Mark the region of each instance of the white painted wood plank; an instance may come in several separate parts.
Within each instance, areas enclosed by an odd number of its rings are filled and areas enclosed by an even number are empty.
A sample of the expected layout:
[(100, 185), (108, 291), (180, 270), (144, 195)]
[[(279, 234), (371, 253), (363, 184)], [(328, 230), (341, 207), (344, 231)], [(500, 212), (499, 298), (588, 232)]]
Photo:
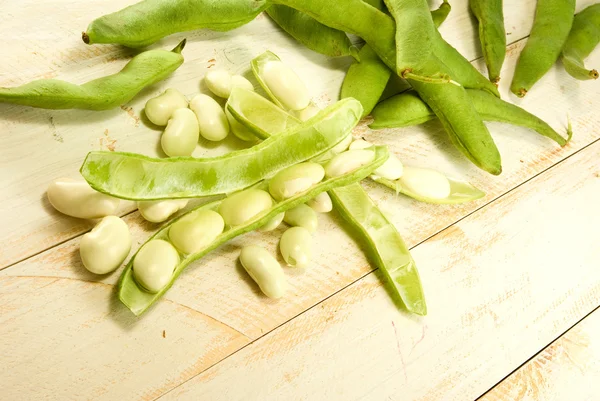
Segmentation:
[(552, 401), (569, 400), (592, 401), (597, 400), (600, 387), (600, 311), (597, 310), (576, 325), (483, 396), (480, 401)]
[(600, 222), (600, 212), (592, 200), (600, 196), (600, 172), (597, 162), (600, 152), (600, 142), (588, 148), (413, 249), (428, 294), (429, 314), (423, 318), (400, 313), (391, 301), (376, 274), (372, 274), (336, 294), (164, 396), (161, 400), (189, 400), (201, 397), (212, 400), (402, 400), (452, 400), (475, 399), (520, 364), (598, 305), (600, 298), (600, 254), (595, 233)]

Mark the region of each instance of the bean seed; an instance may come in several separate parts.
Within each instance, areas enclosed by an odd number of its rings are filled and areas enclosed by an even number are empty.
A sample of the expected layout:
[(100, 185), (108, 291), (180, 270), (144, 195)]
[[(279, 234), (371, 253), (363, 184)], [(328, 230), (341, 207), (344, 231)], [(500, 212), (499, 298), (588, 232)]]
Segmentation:
[(308, 267), (312, 257), (312, 238), (310, 233), (305, 227), (291, 227), (283, 233), (279, 245), (281, 254), (287, 264), (294, 267), (303, 268)]
[(374, 150), (360, 149), (349, 150), (335, 156), (329, 161), (325, 167), (325, 173), (327, 178), (343, 175), (360, 167), (371, 162), (375, 158), (375, 154)]
[(404, 173), (400, 179), (400, 183), (417, 194), (427, 198), (438, 199), (447, 198), (451, 192), (451, 186), (449, 181), (445, 175), (435, 170), (423, 168), (411, 167), (404, 167)]
[(131, 238), (128, 226), (122, 219), (116, 216), (106, 216), (89, 232), (82, 236), (80, 243), (80, 255), (84, 266), (91, 272), (97, 274), (105, 274), (113, 271), (118, 268), (128, 255), (131, 247)]
[(258, 229), (258, 231), (262, 232), (266, 232), (274, 230), (280, 225), (284, 218), (285, 213), (279, 213), (270, 220), (268, 222)]
[(315, 104), (311, 102), (308, 106), (303, 109), (296, 111), (293, 113), (296, 117), (302, 121), (306, 121), (308, 120), (317, 114), (320, 110), (320, 108), (315, 105)]
[(174, 200), (150, 201), (140, 201), (137, 203), (138, 209), (143, 218), (149, 222), (158, 223), (165, 221), (172, 215), (185, 207), (188, 203), (188, 199), (176, 199)]
[(240, 254), (240, 261), (242, 265), (251, 277), (257, 284), (265, 295), (271, 298), (280, 298), (285, 294), (287, 287), (287, 282), (283, 270), (277, 261), (269, 252), (262, 248), (257, 246), (248, 246), (243, 248)]
[(262, 74), (265, 83), (269, 88), (273, 94), (282, 104), (285, 108), (293, 110), (302, 110), (308, 106), (310, 102), (310, 97), (307, 88), (294, 71), (289, 67), (280, 61), (269, 61), (263, 68)]
[(272, 197), (265, 191), (257, 189), (249, 189), (234, 194), (224, 199), (219, 207), (219, 212), (228, 226), (238, 226), (243, 224), (265, 210), (269, 209), (272, 205)]
[(174, 111), (172, 116), (169, 120), (161, 138), (161, 145), (164, 152), (170, 157), (181, 156), (189, 156), (193, 153), (199, 138), (199, 128), (198, 121), (194, 112), (187, 108), (181, 108)]
[(184, 108), (188, 107), (187, 99), (177, 89), (169, 88), (160, 95), (147, 101), (145, 105), (144, 111), (149, 120), (154, 124), (160, 126), (166, 126), (174, 111), (180, 108)]
[(191, 213), (173, 223), (169, 231), (169, 238), (173, 245), (182, 252), (188, 254), (192, 254), (201, 250), (214, 241), (216, 237), (222, 233), (224, 229), (224, 221), (221, 215), (214, 211), (201, 209)]
[(68, 178), (61, 178), (53, 181), (49, 186), (47, 192), (47, 196), (49, 201), (56, 210), (64, 214), (74, 217), (86, 219), (93, 219), (115, 214), (120, 203), (119, 199), (98, 192), (93, 189), (83, 180), (75, 180)]
[(280, 171), (269, 181), (269, 191), (272, 197), (277, 201), (289, 198), (297, 194), (305, 191), (322, 180), (325, 173), (323, 168), (320, 164), (312, 162), (305, 162), (294, 165)]
[[(384, 162), (384, 164), (373, 172), (373, 175), (385, 178), (389, 180), (396, 180), (402, 176), (403, 170), (403, 165), (399, 159), (395, 156), (391, 154), (389, 158)], [(369, 142), (361, 139), (355, 141), (350, 145), (349, 149), (352, 150), (361, 149), (365, 149), (373, 146), (373, 144)]]
[(310, 232), (315, 232), (318, 226), (318, 220), (316, 212), (311, 208), (305, 204), (301, 204), (285, 212), (284, 221), (288, 224), (292, 226), (302, 227), (306, 229)]
[(219, 141), (224, 139), (228, 134), (230, 129), (228, 120), (223, 109), (221, 107), (214, 99), (209, 96), (203, 94), (199, 94), (192, 99), (190, 103), (190, 108), (195, 114), (197, 118), (199, 126), (199, 132), (201, 136), (210, 141)]
[(150, 293), (157, 293), (168, 284), (171, 279), (174, 269), (179, 262), (179, 255), (174, 246), (167, 241), (156, 239), (148, 242), (141, 248), (135, 257), (133, 263), (133, 272), (137, 282)]
[(228, 98), (233, 87), (241, 87), (248, 90), (254, 90), (253, 84), (241, 75), (232, 75), (224, 70), (209, 71), (205, 76), (205, 82), (210, 91), (221, 98)]
[(333, 207), (332, 205), (332, 201), (330, 197), (326, 192), (322, 192), (314, 198), (307, 202), (307, 205), (312, 208), (315, 212), (320, 213), (327, 213), (331, 211)]

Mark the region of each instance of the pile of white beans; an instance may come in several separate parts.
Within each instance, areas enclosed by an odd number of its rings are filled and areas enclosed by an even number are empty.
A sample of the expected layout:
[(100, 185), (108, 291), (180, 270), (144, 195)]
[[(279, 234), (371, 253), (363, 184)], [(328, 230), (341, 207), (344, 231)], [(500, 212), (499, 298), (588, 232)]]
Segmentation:
[[(155, 239), (148, 242), (138, 251), (133, 262), (133, 273), (137, 282), (150, 293), (157, 293), (168, 285), (176, 268), (185, 256), (202, 251), (228, 229), (245, 224), (277, 203), (306, 191), (326, 178), (332, 178), (349, 173), (372, 161), (375, 157), (374, 145), (361, 139), (353, 141), (352, 134), (318, 159), (322, 164), (312, 161), (301, 163), (280, 171), (269, 181), (268, 191), (252, 188), (230, 195), (222, 201), (217, 210), (199, 209), (183, 217), (170, 226), (167, 239)], [(91, 231), (81, 237), (80, 254), (84, 266), (92, 273), (105, 274), (116, 270), (130, 253), (132, 241), (128, 226), (117, 214), (120, 200), (98, 192), (85, 182), (62, 178), (54, 181), (48, 188), (47, 196), (54, 208), (64, 214), (81, 219), (101, 219)], [(153, 124), (166, 127), (161, 138), (162, 150), (170, 157), (192, 155), (200, 136), (210, 141), (222, 141), (231, 131), (240, 139), (253, 140), (257, 139), (212, 97), (204, 94), (197, 95), (190, 101), (176, 89), (167, 89), (164, 93), (148, 101), (145, 106), (145, 114)], [(316, 232), (318, 225), (317, 213), (329, 213), (332, 209), (332, 200), (325, 191), (305, 204), (301, 204), (274, 217), (258, 231), (273, 231), (284, 222), (291, 226), (281, 235), (279, 250), (288, 267), (309, 268), (313, 254), (312, 234)], [(307, 88), (294, 71), (280, 61), (270, 61), (263, 68), (262, 79), (282, 106), (302, 120), (307, 120), (319, 111), (310, 98)], [(392, 154), (387, 161), (374, 172), (375, 176), (398, 181), (413, 192), (429, 198), (442, 199), (450, 195), (450, 182), (444, 175), (434, 170), (403, 166), (399, 159)], [(266, 296), (278, 299), (284, 295), (288, 286), (283, 269), (275, 257), (263, 248), (253, 245), (242, 248), (240, 255), (241, 264)], [(253, 85), (241, 75), (232, 75), (225, 71), (214, 71), (206, 74), (205, 83), (215, 96), (227, 99), (235, 86), (254, 91)], [(137, 202), (139, 212), (147, 220), (154, 223), (163, 222), (188, 205), (188, 199)]]

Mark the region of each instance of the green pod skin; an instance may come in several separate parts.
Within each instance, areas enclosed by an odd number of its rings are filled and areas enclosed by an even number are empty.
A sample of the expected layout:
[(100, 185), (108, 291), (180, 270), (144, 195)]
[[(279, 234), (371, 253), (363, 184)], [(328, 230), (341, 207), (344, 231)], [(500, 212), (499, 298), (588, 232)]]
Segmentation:
[[(324, 180), (307, 190), (277, 203), (270, 208), (253, 217), (243, 224), (235, 227), (228, 227), (212, 242), (198, 252), (186, 255), (180, 254), (180, 263), (175, 267), (173, 275), (169, 283), (157, 293), (149, 293), (136, 283), (133, 273), (133, 262), (137, 254), (132, 257), (125, 267), (119, 280), (118, 289), (119, 298), (135, 315), (139, 316), (164, 295), (187, 266), (228, 241), (240, 235), (259, 229), (277, 215), (306, 202), (323, 192), (342, 186), (350, 185), (364, 179), (387, 160), (389, 154), (386, 147), (376, 147), (376, 158), (371, 162), (350, 173), (337, 177)], [(168, 233), (173, 223), (193, 212), (200, 209), (218, 211), (221, 201), (216, 201), (196, 208), (163, 226), (148, 241), (158, 239), (169, 241)], [(262, 182), (255, 187), (268, 191), (268, 183)]]
[[(471, 103), (464, 88), (451, 84), (433, 84), (409, 80), (410, 83), (438, 116), (449, 135), (454, 145), (476, 165), (491, 174), (498, 175), (502, 171), (500, 154), (487, 128)], [(395, 25), (392, 18), (360, 0), (341, 0), (334, 2), (319, 2), (311, 0), (276, 0), (277, 3), (282, 3), (311, 15), (321, 23), (361, 36), (392, 70), (396, 71), (394, 41)], [(446, 74), (456, 79), (459, 74), (454, 68), (451, 74), (445, 58), (440, 57), (445, 63), (435, 59), (424, 67), (424, 76), (432, 76), (438, 73)], [(479, 74), (485, 83), (492, 86), (497, 94), (497, 88), (488, 80)], [(456, 52), (469, 68), (474, 68), (470, 63)]]
[(313, 18), (303, 13), (289, 7), (281, 5), (272, 5), (266, 11), (273, 21), (280, 27), (297, 41), (306, 47), (318, 53), (331, 57), (336, 57), (351, 56), (358, 60), (358, 49), (351, 42), (347, 35), (343, 32), (329, 27), (320, 23)]
[[(487, 92), (479, 90), (467, 90), (471, 102), (484, 121), (494, 121), (516, 125), (533, 130), (563, 146), (567, 145), (573, 133), (569, 127), (566, 139), (556, 132), (544, 121), (518, 106), (495, 97)], [(373, 129), (406, 127), (420, 124), (436, 118), (435, 114), (419, 96), (413, 91), (408, 91), (383, 101), (375, 107), (372, 114), (374, 121), (368, 126)]]
[(504, 24), (503, 8), (503, 4), (502, 0), (470, 0), (469, 5), (472, 12), (478, 21), (478, 30), (482, 50), (488, 71), (490, 81), (497, 84), (500, 79), (500, 75), (506, 52), (506, 36)]
[(562, 61), (566, 71), (576, 79), (581, 80), (597, 79), (599, 75), (597, 70), (593, 69), (587, 69), (584, 64), (584, 59), (588, 57), (600, 41), (600, 4), (594, 4), (575, 15), (571, 30), (562, 51)]
[(510, 89), (512, 93), (519, 97), (524, 97), (534, 84), (546, 74), (554, 64), (560, 55), (572, 26), (575, 8), (575, 0), (538, 0), (533, 27), (528, 40), (518, 60)]
[(359, 53), (360, 62), (355, 62), (350, 66), (342, 84), (340, 98), (355, 98), (363, 105), (363, 113), (361, 117), (365, 117), (373, 110), (385, 89), (392, 72), (372, 49), (370, 45), (365, 44)]
[(451, 10), (451, 6), (448, 2), (447, 0), (444, 0), (442, 4), (440, 5), (438, 9), (431, 11), (431, 14), (433, 22), (436, 28), (439, 28), (447, 18)]
[[(363, 107), (363, 117), (369, 115), (378, 102), (385, 94), (385, 89), (389, 82), (392, 72), (367, 43), (359, 52), (359, 61), (354, 62), (350, 67), (343, 81), (340, 96), (342, 98), (352, 97), (360, 101)], [(446, 20), (451, 8), (449, 3), (445, 1), (438, 9), (430, 12), (435, 26), (438, 27)]]
[(133, 97), (143, 89), (164, 79), (174, 71), (183, 63), (184, 59), (181, 52), (185, 45), (185, 39), (171, 51), (161, 50), (151, 50), (139, 54), (129, 61), (121, 71), (115, 74), (93, 80), (81, 85), (77, 85), (60, 80), (52, 79), (37, 80), (18, 87), (10, 88), (0, 88), (0, 102), (17, 104), (46, 109), (74, 109), (105, 110), (115, 108), (130, 101)]
[(315, 116), (302, 124), (296, 125), (277, 135), (271, 137), (252, 148), (233, 152), (214, 158), (179, 157), (156, 159), (137, 154), (114, 152), (89, 152), (80, 170), (81, 174), (95, 190), (123, 199), (138, 200), (151, 200), (200, 197), (228, 193), (248, 187), (284, 168), (315, 157), (325, 153), (348, 135), (360, 119), (362, 108), (359, 102), (353, 99), (344, 99), (321, 111)]
[(216, 31), (228, 31), (243, 25), (251, 21), (270, 4), (265, 0), (145, 0), (113, 13), (105, 15), (92, 21), (82, 36), (83, 41), (88, 44), (97, 44), (104, 43), (119, 44), (133, 48), (144, 47), (152, 44), (162, 38), (175, 33), (199, 29), (210, 29)]
[(423, 315), (427, 315), (427, 307), (420, 277), (413, 259), (403, 240), (393, 224), (389, 222), (360, 185), (356, 183), (351, 185), (330, 190), (329, 194), (336, 209), (344, 219), (353, 229), (360, 243), (368, 245), (363, 247), (368, 256), (384, 275), (390, 284), (389, 288), (392, 294), (400, 298), (409, 312)]

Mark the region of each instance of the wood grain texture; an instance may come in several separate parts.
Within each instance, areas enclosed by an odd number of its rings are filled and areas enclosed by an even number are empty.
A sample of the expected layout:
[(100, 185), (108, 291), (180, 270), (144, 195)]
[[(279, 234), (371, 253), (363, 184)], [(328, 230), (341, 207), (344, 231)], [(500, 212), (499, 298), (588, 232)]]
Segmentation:
[(569, 400), (592, 401), (597, 400), (600, 387), (600, 329), (600, 311), (596, 310), (543, 350), (483, 396), (479, 401), (552, 401)]
[[(252, 233), (221, 247), (185, 272), (163, 301), (136, 323), (116, 301), (113, 288), (119, 273), (98, 277), (84, 271), (78, 258), (78, 236), (94, 224), (54, 213), (43, 194), (50, 180), (62, 176), (75, 176), (86, 151), (110, 148), (159, 156), (157, 146), (160, 130), (145, 124), (142, 109), (146, 100), (168, 87), (176, 87), (188, 96), (206, 90), (199, 80), (209, 68), (223, 68), (249, 76), (249, 60), (268, 48), (278, 54), (306, 80), (318, 103), (324, 105), (336, 98), (349, 59), (328, 60), (296, 45), (263, 15), (249, 25), (228, 33), (196, 32), (169, 37), (153, 47), (171, 47), (186, 35), (190, 41), (184, 53), (187, 61), (170, 79), (149, 89), (123, 108), (107, 112), (49, 111), (0, 104), (0, 217), (3, 223), (0, 233), (0, 269), (12, 265), (0, 273), (0, 295), (8, 313), (0, 314), (0, 362), (13, 368), (0, 376), (7, 394), (64, 399), (72, 385), (74, 398), (153, 399), (310, 308), (373, 271), (352, 239), (339, 227), (336, 215), (320, 215), (320, 228), (315, 237), (315, 265), (305, 271), (285, 269), (292, 288), (285, 300), (271, 301), (263, 297), (236, 261), (240, 246), (254, 242), (275, 251), (282, 229), (268, 234)], [(562, 149), (528, 131), (500, 124), (489, 124), (504, 157), (504, 175), (492, 178), (470, 165), (451, 146), (438, 122), (408, 129), (371, 131), (362, 123), (354, 134), (387, 145), (407, 164), (436, 168), (459, 178), (466, 178), (488, 192), (486, 199), (462, 206), (435, 206), (417, 203), (366, 181), (364, 185), (412, 247), (416, 245), (599, 138), (600, 123), (594, 106), (600, 89), (600, 82), (577, 83), (559, 68), (554, 68), (520, 104), (562, 131), (569, 113), (576, 133), (573, 143)], [(11, 50), (0, 70), (0, 85), (16, 85), (33, 78), (54, 77), (80, 82), (120, 70), (131, 53), (114, 46), (83, 46), (78, 35), (92, 18), (126, 4), (112, 0), (72, 6), (72, 1), (27, 2), (13, 3), (0, 18), (0, 31), (9, 41)], [(315, 346), (303, 332), (288, 331), (273, 353), (276, 358), (286, 357), (276, 351), (290, 344), (306, 351), (304, 367), (325, 368), (336, 377), (373, 381), (380, 367), (373, 360), (353, 372), (323, 363), (322, 358), (348, 349), (331, 344), (331, 351)], [(461, 281), (485, 285), (480, 291), (490, 290), (490, 279), (468, 264), (473, 257), (485, 265), (484, 248), (495, 241), (486, 225), (475, 222), (471, 228), (470, 248), (456, 250), (455, 261)], [(415, 252), (428, 293), (442, 291), (476, 316), (482, 308), (482, 299), (463, 296), (460, 287), (439, 278), (440, 255)], [(390, 305), (377, 279), (372, 274), (358, 286), (360, 295), (386, 306), (384, 315), (395, 321), (399, 341), (418, 341), (424, 325), (400, 314)], [(347, 303), (336, 304), (315, 320), (310, 336), (326, 331), (331, 338), (353, 336), (362, 319), (377, 326), (376, 316), (360, 316), (353, 324), (351, 334), (337, 333), (336, 312), (374, 314), (370, 303), (351, 295)], [(471, 59), (477, 56), (472, 27), (465, 0), (456, 0), (443, 34)], [(439, 354), (422, 353), (420, 381), (442, 387), (452, 381), (434, 369), (437, 363), (450, 365), (465, 341), (459, 334), (452, 338), (454, 351), (440, 361)], [(518, 27), (511, 33), (520, 38), (527, 34), (535, 2), (506, 1), (507, 20)], [(506, 289), (504, 312), (511, 318), (528, 286), (515, 291), (510, 277), (495, 274), (500, 291)], [(495, 383), (518, 365), (513, 358), (497, 371), (462, 371), (461, 379)], [(132, 230), (135, 250), (157, 226), (144, 222), (136, 212), (125, 217)], [(580, 312), (551, 307), (553, 302), (538, 288), (539, 308), (545, 302), (549, 312), (544, 323), (570, 318)], [(508, 98), (506, 88), (523, 41), (509, 47), (501, 91)], [(198, 146), (195, 155), (220, 154), (246, 145), (232, 139), (222, 146)], [(287, 376), (271, 387), (294, 389), (307, 373), (286, 368)], [(364, 359), (370, 354), (384, 355), (390, 348), (368, 342), (362, 350), (359, 335), (353, 343)], [(167, 321), (176, 329), (178, 341), (166, 344), (153, 336), (162, 331)], [(99, 374), (89, 373), (84, 352), (86, 344), (103, 352), (94, 353)], [(528, 218), (515, 215), (506, 225), (530, 229)], [(532, 337), (527, 343), (529, 357), (547, 342)], [(48, 366), (54, 366), (67, 377), (53, 383), (48, 377)], [(128, 353), (113, 353), (108, 344), (123, 350), (134, 340), (140, 342)], [(35, 34), (20, 35), (24, 21), (35, 27)], [(382, 363), (386, 373), (398, 368), (395, 360)], [(153, 360), (147, 360), (144, 351), (161, 346)], [(578, 210), (567, 209), (560, 224), (565, 224)], [(143, 373), (157, 379), (149, 380), (137, 371), (141, 360), (147, 365)], [(498, 341), (510, 341), (510, 331), (498, 333)], [(202, 373), (199, 380), (208, 380), (218, 368)], [(28, 344), (13, 351), (21, 334)], [(600, 65), (600, 52), (594, 52), (589, 61)], [(135, 209), (132, 203), (123, 204), (123, 214)], [(469, 344), (481, 352), (486, 343)], [(29, 385), (22, 391), (24, 379), (40, 387)], [(114, 323), (112, 317), (125, 320), (127, 324)], [(92, 318), (92, 331), (84, 326)], [(321, 381), (316, 375), (314, 392)], [(480, 328), (469, 326), (467, 334)], [(44, 337), (34, 336), (43, 329)], [(231, 370), (232, 379), (240, 372)], [(68, 8), (69, 12), (51, 12)]]
[(600, 211), (590, 199), (600, 196), (600, 170), (597, 163), (600, 147), (598, 142), (499, 199), (490, 206), (475, 213), (416, 247), (412, 252), (419, 265), (428, 296), (429, 314), (425, 318), (399, 313), (375, 274), (370, 274), (166, 395), (161, 400), (193, 400), (200, 396), (212, 400), (434, 400), (473, 400), (539, 350), (539, 344), (547, 344), (597, 306), (600, 300), (600, 253), (594, 233), (600, 222)]

